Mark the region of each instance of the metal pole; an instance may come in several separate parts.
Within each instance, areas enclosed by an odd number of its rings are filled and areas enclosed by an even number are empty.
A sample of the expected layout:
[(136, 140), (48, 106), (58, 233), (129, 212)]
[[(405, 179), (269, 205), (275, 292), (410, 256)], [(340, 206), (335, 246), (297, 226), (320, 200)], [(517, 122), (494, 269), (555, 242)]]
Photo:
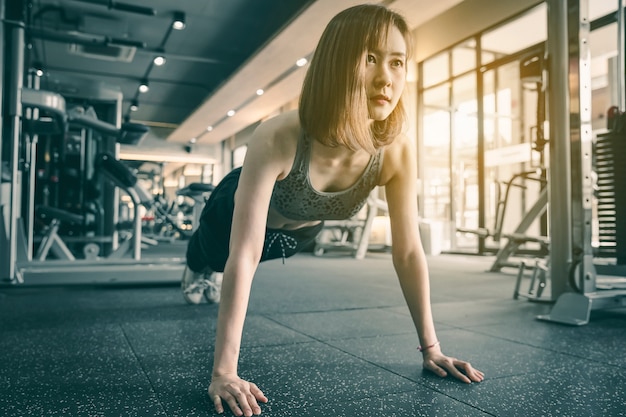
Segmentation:
[[(23, 191), (25, 195), (23, 215), (25, 220), (26, 248), (27, 260), (31, 261), (33, 257), (34, 242), (35, 204), (36, 168), (36, 163), (38, 140), (38, 134), (31, 134), (26, 139), (25, 167), (24, 171), (26, 174), (23, 179), (24, 183)], [(37, 90), (40, 88), (40, 77), (31, 71), (28, 82), (30, 87)], [(39, 119), (39, 109), (26, 109), (26, 117), (33, 120)]]
[(624, 22), (624, 8), (622, 5), (622, 0), (617, 0), (617, 27), (618, 31), (617, 54), (618, 59), (617, 60), (618, 84), (617, 93), (619, 109), (622, 111), (626, 110), (626, 92), (624, 91), (626, 84), (626, 80), (624, 56), (625, 37)]
[[(2, 129), (4, 112), (2, 99), (4, 90), (5, 49), (0, 47), (0, 129)], [(5, 20), (5, 0), (0, 0), (0, 45), (5, 45), (5, 29), (6, 25)], [(3, 148), (3, 136), (0, 132), (0, 162), (4, 161), (2, 158)], [(2, 199), (2, 195), (0, 192), (0, 209), (3, 203)]]
[(10, 66), (6, 77), (8, 90), (5, 95), (6, 115), (5, 125), (6, 139), (10, 140), (9, 147), (9, 165), (11, 174), (8, 241), (8, 277), (11, 281), (15, 280), (20, 281), (16, 268), (18, 248), (18, 236), (21, 196), (21, 173), (19, 167), (20, 130), (22, 113), (21, 104), (21, 90), (23, 86), (24, 52), (24, 24), (21, 20), (21, 10), (22, 2), (14, 3), (9, 10), (12, 14), (6, 13), (11, 25), (9, 44), (10, 50), (10, 55), (8, 62)]
[[(6, 186), (0, 181), (0, 279), (9, 278), (9, 259), (8, 261), (9, 246), (6, 233), (8, 228), (8, 223), (5, 227), (5, 220), (7, 216), (5, 214), (5, 204), (7, 203), (4, 190)], [(4, 155), (4, 137), (3, 133), (4, 119), (3, 97), (5, 88), (4, 82), (5, 64), (5, 48), (0, 48), (0, 176), (3, 169), (1, 164), (5, 161)], [(5, 0), (0, 0), (0, 45), (5, 45)]]
[(592, 144), (593, 138), (591, 120), (591, 56), (589, 44), (590, 29), (588, 0), (570, 0), (571, 4), (569, 8), (570, 14), (569, 24), (570, 54), (570, 130), (571, 167), (572, 192), (571, 196), (572, 208), (572, 255), (575, 268), (572, 272), (574, 290), (581, 293), (596, 292), (596, 275), (593, 263), (593, 249), (591, 245), (592, 235), (592, 207), (593, 195), (592, 172)]
[[(478, 225), (481, 230), (486, 227), (485, 217), (486, 219), (486, 211), (485, 196), (488, 189), (485, 183), (485, 157), (484, 98), (484, 74), (481, 70), (482, 51), (481, 38), (476, 36), (475, 60), (477, 64), (476, 69), (477, 112), (477, 119), (479, 122), (477, 128), (477, 134), (478, 138), (477, 149), (478, 183), (478, 197), (479, 195), (478, 205), (479, 221)], [(478, 236), (478, 254), (484, 254), (486, 249), (485, 241), (486, 237)]]
[(571, 206), (570, 125), (570, 109), (568, 75), (569, 71), (568, 62), (567, 1), (559, 0), (547, 0), (548, 10), (548, 37), (547, 41), (549, 81), (549, 112), (550, 116), (549, 133), (549, 205), (550, 227), (550, 261), (551, 297), (554, 301), (567, 290), (568, 273), (571, 262)]

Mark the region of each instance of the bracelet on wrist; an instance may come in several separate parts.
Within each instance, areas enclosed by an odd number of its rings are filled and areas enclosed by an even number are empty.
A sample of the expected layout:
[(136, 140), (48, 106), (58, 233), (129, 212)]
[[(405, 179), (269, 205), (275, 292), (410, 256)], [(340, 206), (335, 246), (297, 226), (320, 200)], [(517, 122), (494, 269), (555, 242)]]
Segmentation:
[(430, 345), (426, 346), (418, 346), (417, 350), (421, 352), (423, 352), (427, 350), (435, 347), (439, 345), (440, 343), (441, 342), (437, 341), (436, 342)]

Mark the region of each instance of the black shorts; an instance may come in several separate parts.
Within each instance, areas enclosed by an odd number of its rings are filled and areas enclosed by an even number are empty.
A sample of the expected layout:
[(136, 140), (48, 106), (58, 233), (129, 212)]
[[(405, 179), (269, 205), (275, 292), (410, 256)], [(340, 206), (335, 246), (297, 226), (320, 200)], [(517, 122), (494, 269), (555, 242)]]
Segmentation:
[[(234, 197), (238, 184), (241, 168), (237, 168), (229, 173), (216, 187), (209, 198), (202, 212), (199, 226), (192, 236), (187, 249), (187, 264), (192, 271), (201, 272), (207, 267), (214, 271), (223, 272), (229, 253), (229, 246), (234, 207)], [(323, 227), (323, 221), (314, 226), (305, 227), (294, 230), (266, 229), (266, 233), (261, 262), (266, 260), (290, 257), (311, 245)]]

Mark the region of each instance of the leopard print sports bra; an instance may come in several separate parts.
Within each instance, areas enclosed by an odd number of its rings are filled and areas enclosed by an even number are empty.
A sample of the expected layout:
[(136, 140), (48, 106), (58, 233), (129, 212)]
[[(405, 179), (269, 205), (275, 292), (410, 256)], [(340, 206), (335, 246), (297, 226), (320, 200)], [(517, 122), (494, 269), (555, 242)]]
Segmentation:
[(293, 165), (288, 175), (282, 180), (276, 182), (273, 191), (271, 202), (271, 207), (287, 218), (294, 220), (310, 221), (319, 220), (343, 220), (351, 218), (359, 212), (364, 205), (370, 193), (376, 186), (378, 182), (382, 165), (382, 149), (372, 156), (362, 176), (348, 189), (336, 192), (323, 192), (315, 190), (311, 184), (309, 174), (309, 165), (311, 153), (311, 141), (303, 131), (299, 137)]

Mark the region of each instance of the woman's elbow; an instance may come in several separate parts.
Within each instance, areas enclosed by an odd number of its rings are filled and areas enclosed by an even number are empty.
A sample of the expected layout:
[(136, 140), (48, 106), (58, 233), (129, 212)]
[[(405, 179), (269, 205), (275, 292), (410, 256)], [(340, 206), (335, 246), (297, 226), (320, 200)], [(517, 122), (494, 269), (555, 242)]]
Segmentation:
[(415, 244), (415, 245), (406, 246), (394, 245), (392, 247), (392, 260), (394, 267), (398, 268), (405, 267), (409, 265), (413, 265), (417, 262), (421, 261), (425, 257), (422, 249), (420, 245)]
[(415, 258), (415, 255), (413, 251), (405, 250), (392, 247), (392, 259), (393, 265), (397, 268), (409, 264), (411, 260)]
[(242, 249), (238, 250), (231, 250), (227, 259), (226, 265), (226, 269), (230, 269), (234, 271), (242, 272), (255, 271), (260, 262), (262, 251), (252, 248)]

